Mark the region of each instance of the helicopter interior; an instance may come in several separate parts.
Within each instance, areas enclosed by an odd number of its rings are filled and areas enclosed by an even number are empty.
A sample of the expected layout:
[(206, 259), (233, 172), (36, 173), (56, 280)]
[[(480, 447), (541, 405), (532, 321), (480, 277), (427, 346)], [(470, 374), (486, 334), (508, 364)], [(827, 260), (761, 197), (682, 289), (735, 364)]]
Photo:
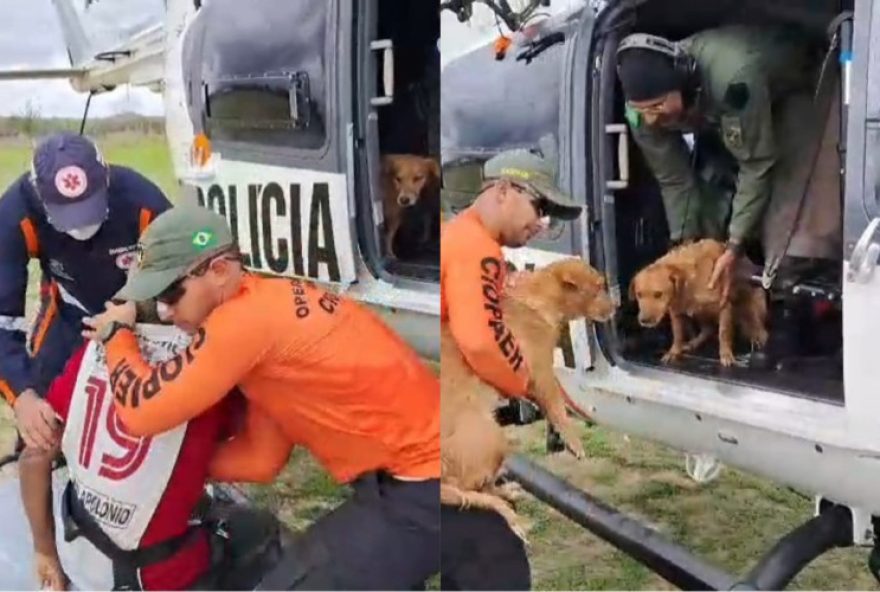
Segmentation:
[[(607, 30), (597, 33), (618, 40), (631, 32), (644, 32), (676, 40), (705, 29), (731, 23), (782, 24), (797, 27), (818, 55), (814, 96), (821, 114), (802, 165), (807, 168), (790, 185), (801, 199), (798, 213), (773, 230), (786, 238), (783, 254), (801, 237), (825, 242), (824, 252), (810, 256), (786, 257), (767, 293), (769, 342), (761, 351), (756, 351), (747, 343), (737, 343), (735, 366), (723, 369), (718, 362), (717, 340), (710, 340), (702, 348), (667, 366), (660, 361), (672, 338), (668, 322), (659, 328), (645, 329), (637, 323), (638, 306), (626, 298), (626, 289), (635, 273), (669, 251), (669, 231), (659, 187), (632, 138), (628, 138), (629, 160), (627, 187), (614, 191), (613, 210), (606, 208), (603, 216), (614, 215), (613, 232), (604, 232), (605, 239), (591, 244), (607, 272), (618, 278), (622, 294), (621, 312), (603, 337), (613, 354), (629, 362), (713, 378), (835, 403), (843, 404), (841, 287), (843, 168), (845, 110), (840, 106), (841, 68), (838, 58), (839, 45), (833, 47), (825, 31), (837, 15), (852, 8), (837, 2), (721, 2), (689, 4), (667, 0), (649, 1), (608, 22)], [(614, 73), (604, 73), (603, 81), (615, 80), (611, 94), (606, 83), (603, 96), (613, 101), (606, 124), (625, 121), (621, 88)], [(745, 253), (754, 267), (748, 275), (751, 282), (760, 286), (767, 255), (761, 239), (749, 242)], [(717, 136), (700, 133), (687, 139), (695, 156), (704, 145), (725, 151)], [(736, 179), (735, 159), (719, 182), (728, 186), (726, 208), (728, 217)], [(617, 154), (616, 136), (607, 136), (606, 154)], [(695, 172), (700, 175), (700, 159), (693, 158)], [(596, 195), (596, 208), (600, 208), (602, 195)]]
[[(394, 154), (415, 155), (439, 160), (439, 135), (440, 119), (439, 96), (440, 73), (438, 42), (440, 34), (439, 16), (435, 5), (405, 0), (379, 0), (378, 39), (391, 39), (394, 49), (394, 97), (392, 103), (378, 110), (379, 147), (381, 155)], [(429, 173), (428, 179), (414, 204), (401, 209), (401, 224), (393, 239), (393, 253), (383, 252), (389, 270), (393, 275), (422, 276), (426, 268), (439, 269), (439, 179), (432, 179)], [(377, 229), (382, 237), (389, 230), (388, 219), (395, 214), (385, 209), (385, 226)], [(377, 71), (377, 88), (382, 88), (383, 71)]]

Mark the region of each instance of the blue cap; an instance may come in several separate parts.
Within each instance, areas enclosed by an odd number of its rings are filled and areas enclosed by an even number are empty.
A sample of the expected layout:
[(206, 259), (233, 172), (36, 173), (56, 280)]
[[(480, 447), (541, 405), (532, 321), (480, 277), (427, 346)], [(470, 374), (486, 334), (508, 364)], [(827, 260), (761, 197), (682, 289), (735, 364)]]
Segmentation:
[(63, 132), (49, 137), (42, 141), (35, 150), (32, 162), (32, 181), (44, 206), (51, 225), (63, 232), (102, 223), (106, 218), (108, 210), (108, 169), (95, 145), (88, 139), (73, 132)]

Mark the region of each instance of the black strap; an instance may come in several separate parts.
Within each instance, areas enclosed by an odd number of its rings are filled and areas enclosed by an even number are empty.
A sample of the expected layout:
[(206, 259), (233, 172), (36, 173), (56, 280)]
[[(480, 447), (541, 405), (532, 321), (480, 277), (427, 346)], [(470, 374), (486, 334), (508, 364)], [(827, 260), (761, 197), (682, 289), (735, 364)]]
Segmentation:
[(114, 563), (129, 569), (137, 569), (169, 559), (186, 545), (194, 541), (201, 530), (201, 526), (193, 526), (181, 535), (147, 547), (133, 550), (124, 550), (114, 543), (97, 523), (76, 494), (72, 481), (69, 481), (63, 494), (62, 503), (62, 517), (64, 529), (64, 540), (70, 542), (82, 535)]

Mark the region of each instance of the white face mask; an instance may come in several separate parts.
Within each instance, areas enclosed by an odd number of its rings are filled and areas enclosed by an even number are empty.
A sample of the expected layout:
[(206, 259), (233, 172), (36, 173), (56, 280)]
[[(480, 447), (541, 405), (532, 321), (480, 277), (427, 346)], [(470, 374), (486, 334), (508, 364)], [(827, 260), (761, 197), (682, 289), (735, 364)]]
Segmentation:
[(162, 322), (169, 322), (171, 319), (171, 312), (170, 307), (166, 304), (162, 302), (157, 302), (156, 305), (157, 314), (159, 318)]
[(101, 223), (92, 225), (70, 230), (65, 233), (77, 240), (82, 241), (90, 239), (96, 234), (102, 225)]

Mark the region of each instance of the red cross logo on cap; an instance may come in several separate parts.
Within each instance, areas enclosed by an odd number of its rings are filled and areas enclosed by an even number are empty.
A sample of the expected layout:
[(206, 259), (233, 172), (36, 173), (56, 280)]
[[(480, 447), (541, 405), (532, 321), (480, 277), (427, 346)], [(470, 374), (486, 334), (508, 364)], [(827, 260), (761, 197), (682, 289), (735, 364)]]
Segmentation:
[(55, 186), (59, 193), (65, 197), (72, 199), (77, 198), (84, 194), (88, 186), (88, 182), (86, 174), (84, 170), (77, 166), (73, 165), (64, 167), (57, 172), (55, 178)]

